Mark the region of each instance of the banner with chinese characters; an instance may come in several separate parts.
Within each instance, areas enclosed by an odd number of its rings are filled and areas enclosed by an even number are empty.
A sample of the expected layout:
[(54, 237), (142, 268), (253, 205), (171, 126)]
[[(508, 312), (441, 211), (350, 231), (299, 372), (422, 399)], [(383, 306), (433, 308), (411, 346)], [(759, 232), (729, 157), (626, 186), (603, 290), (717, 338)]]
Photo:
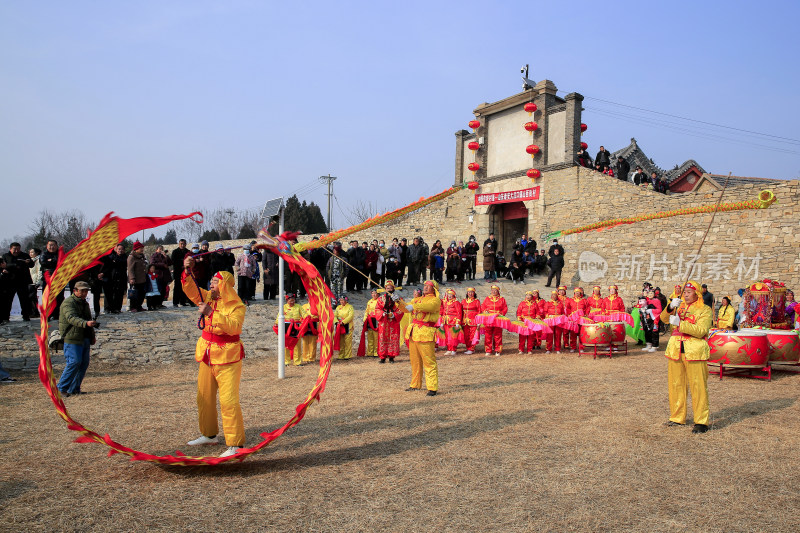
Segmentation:
[(539, 193), (540, 187), (535, 187), (521, 190), (501, 192), (491, 193), (480, 193), (475, 195), (475, 206), (506, 203), (512, 202), (534, 200), (539, 199)]

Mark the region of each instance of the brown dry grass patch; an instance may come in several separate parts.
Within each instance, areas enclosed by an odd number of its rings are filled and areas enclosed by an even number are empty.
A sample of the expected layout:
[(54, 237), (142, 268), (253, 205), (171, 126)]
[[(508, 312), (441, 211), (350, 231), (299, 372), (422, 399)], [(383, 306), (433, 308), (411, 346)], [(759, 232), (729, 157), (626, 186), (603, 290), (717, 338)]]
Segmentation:
[[(498, 358), (459, 355), (440, 358), (440, 395), (430, 399), (421, 392), (405, 392), (411, 372), (405, 354), (396, 365), (379, 365), (372, 358), (335, 363), (321, 403), (313, 405), (304, 421), (260, 453), (235, 466), (181, 468), (129, 462), (122, 456), (105, 458), (105, 446), (75, 443), (33, 374), (19, 375), (21, 383), (0, 388), (4, 432), (0, 438), (2, 529), (10, 531), (80, 530), (409, 531), (798, 531), (798, 386), (800, 375), (780, 374), (770, 383), (739, 378), (709, 381), (714, 430), (702, 436), (691, 435), (690, 428), (667, 428), (666, 365), (663, 355), (635, 352), (626, 357), (598, 360), (571, 354), (522, 356), (508, 354)], [(90, 394), (65, 400), (76, 419), (126, 445), (159, 455), (179, 449), (189, 452), (183, 443), (196, 436), (195, 363), (179, 363), (167, 366), (133, 367), (92, 365), (83, 386)], [(315, 367), (288, 368), (286, 380), (277, 381), (274, 358), (245, 359), (241, 396), (249, 443), (257, 442), (259, 433), (281, 425), (317, 377)]]

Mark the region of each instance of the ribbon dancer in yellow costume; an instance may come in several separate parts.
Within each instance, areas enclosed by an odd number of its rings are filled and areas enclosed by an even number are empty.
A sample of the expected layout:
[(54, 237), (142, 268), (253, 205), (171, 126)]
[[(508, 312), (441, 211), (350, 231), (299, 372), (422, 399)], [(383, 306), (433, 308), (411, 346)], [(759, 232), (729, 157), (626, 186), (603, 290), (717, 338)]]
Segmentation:
[(186, 296), (197, 305), (201, 315), (197, 325), (204, 331), (197, 343), (195, 357), (199, 364), (197, 399), (200, 437), (187, 443), (193, 446), (217, 443), (218, 426), (216, 405), (218, 391), (227, 450), (220, 455), (226, 457), (235, 455), (245, 443), (245, 434), (242, 414), (239, 402), (239, 388), (244, 350), (240, 337), (246, 308), (235, 292), (233, 275), (228, 272), (219, 272), (211, 279), (210, 290), (200, 289), (192, 277), (187, 275), (194, 267), (194, 257), (185, 257), (182, 284)]
[(408, 390), (421, 390), (422, 373), (424, 368), (428, 396), (436, 396), (438, 389), (438, 367), (435, 354), (435, 334), (441, 303), (438, 293), (436, 281), (425, 281), (422, 296), (413, 299), (411, 303), (406, 306), (406, 310), (411, 314), (411, 322), (405, 334), (405, 338), (408, 342), (412, 369), (412, 377), (410, 386)]
[(681, 425), (685, 424), (687, 413), (687, 384), (691, 391), (694, 420), (693, 433), (703, 433), (709, 430), (709, 409), (707, 383), (708, 374), (707, 361), (709, 357), (709, 348), (707, 338), (712, 321), (712, 310), (698, 298), (701, 288), (697, 281), (688, 281), (683, 289), (683, 300), (675, 296), (660, 316), (661, 320), (672, 325), (672, 333), (667, 346), (665, 354), (668, 359), (668, 377), (670, 412), (668, 426)]

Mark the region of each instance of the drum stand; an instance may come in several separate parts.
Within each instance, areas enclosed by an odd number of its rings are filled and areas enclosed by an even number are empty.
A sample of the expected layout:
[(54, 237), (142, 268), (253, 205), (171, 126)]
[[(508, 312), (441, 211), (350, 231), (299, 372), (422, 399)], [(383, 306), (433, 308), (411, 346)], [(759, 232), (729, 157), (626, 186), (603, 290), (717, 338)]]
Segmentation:
[(800, 362), (788, 362), (776, 361), (772, 361), (768, 364), (775, 369), (774, 370), (778, 371), (794, 373), (800, 373)]
[[(727, 365), (719, 363), (707, 363), (711, 366), (719, 366), (718, 370), (709, 369), (709, 374), (718, 374), (721, 381), (726, 373), (728, 376), (736, 375), (741, 375), (750, 378), (771, 381), (771, 366), (768, 362), (765, 366), (755, 365)], [(754, 375), (753, 371), (765, 372), (767, 375)]]
[(628, 351), (628, 343), (626, 339), (621, 343), (612, 343), (610, 346), (610, 350), (612, 353), (619, 354), (627, 355)]
[[(592, 346), (593, 350), (587, 350), (587, 346), (579, 342), (578, 345), (578, 356), (585, 355), (593, 355), (593, 358), (596, 360), (598, 355), (602, 356), (606, 355), (610, 358), (612, 358), (612, 349), (611, 345), (596, 345), (596, 344)], [(625, 352), (627, 354), (627, 347)]]

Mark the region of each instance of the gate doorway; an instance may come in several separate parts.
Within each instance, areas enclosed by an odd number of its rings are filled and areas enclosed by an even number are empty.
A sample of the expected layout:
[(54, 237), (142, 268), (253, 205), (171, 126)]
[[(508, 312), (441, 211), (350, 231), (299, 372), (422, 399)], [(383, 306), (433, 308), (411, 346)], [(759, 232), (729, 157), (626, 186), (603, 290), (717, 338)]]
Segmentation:
[(512, 203), (507, 203), (502, 205), (502, 235), (498, 238), (500, 247), (507, 259), (512, 252), (516, 240), (521, 238), (522, 234), (527, 234), (528, 224), (528, 210), (522, 202), (516, 202)]

